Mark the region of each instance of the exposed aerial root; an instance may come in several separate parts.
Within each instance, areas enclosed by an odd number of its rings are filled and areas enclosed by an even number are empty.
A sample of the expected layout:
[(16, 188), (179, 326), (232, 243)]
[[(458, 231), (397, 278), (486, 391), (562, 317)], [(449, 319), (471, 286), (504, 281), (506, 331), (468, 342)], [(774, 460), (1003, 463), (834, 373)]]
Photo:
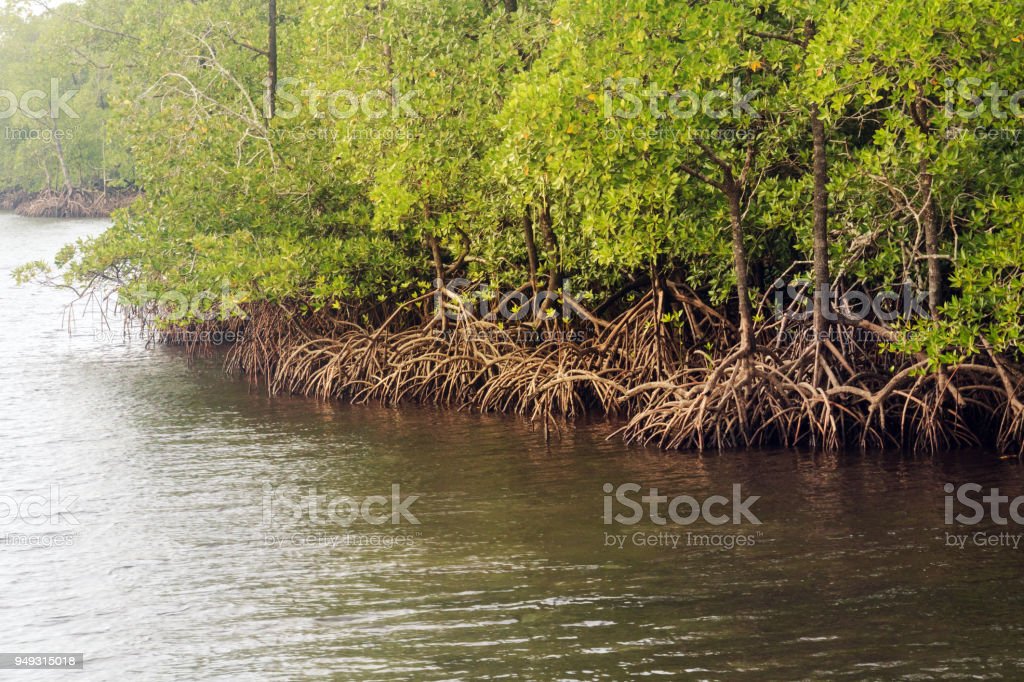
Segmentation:
[(364, 388), (357, 393), (356, 400), (396, 404), (403, 401), (431, 402), (454, 407), (460, 407), (470, 403), (476, 389), (493, 370), (493, 363), (502, 353), (507, 343), (496, 325), (482, 322), (466, 323), (458, 320), (451, 328), (439, 330), (433, 327), (409, 330), (395, 335), (388, 345), (387, 365), (380, 368)]
[(358, 328), (344, 332), (339, 338), (321, 338), (300, 342), (283, 355), (282, 360), (271, 375), (271, 387), (274, 392), (282, 391), (307, 395), (326, 400), (349, 396), (356, 390), (371, 383), (387, 364), (387, 349), (385, 341)]
[(619, 432), (629, 441), (675, 449), (680, 448), (703, 450), (778, 444), (785, 445), (809, 444), (821, 447), (838, 447), (858, 416), (829, 391), (805, 382), (794, 381), (774, 356), (758, 353), (737, 351), (716, 363), (708, 359), (708, 367), (684, 370), (670, 381), (637, 386), (626, 393), (624, 399), (643, 394), (642, 406)]
[(979, 445), (979, 441), (964, 419), (964, 410), (967, 406), (966, 398), (945, 373), (928, 373), (919, 365), (913, 365), (895, 376), (891, 382), (872, 398), (870, 409), (871, 417), (877, 420), (877, 431), (899, 446), (907, 447), (919, 452), (932, 453), (941, 449)]
[(673, 339), (662, 318), (664, 305), (662, 292), (658, 291), (648, 291), (637, 304), (624, 311), (603, 330), (597, 339), (596, 348), (602, 359), (602, 369), (619, 368), (638, 381), (652, 381), (668, 377), (679, 368), (683, 355), (679, 342)]
[(621, 389), (615, 378), (620, 372), (593, 368), (593, 359), (586, 349), (573, 343), (551, 341), (534, 348), (519, 348), (496, 362), (497, 372), (490, 377), (479, 392), (475, 405), (483, 411), (499, 411), (517, 413), (544, 424), (546, 430), (554, 425), (556, 417), (577, 418), (592, 409), (606, 413), (614, 413), (617, 409), (617, 400)]
[(1008, 404), (1002, 415), (1001, 421), (999, 425), (999, 433), (998, 446), (1002, 451), (1015, 454), (1019, 457), (1024, 457), (1024, 407), (1018, 399), (1015, 407)]
[(871, 396), (866, 405), (872, 429), (862, 437), (862, 445), (869, 447), (897, 446), (928, 454), (951, 448), (975, 447), (988, 444), (1005, 451), (1020, 447), (1021, 428), (1020, 415), (1024, 413), (1024, 405), (1020, 400), (1019, 383), (1015, 383), (1005, 374), (1007, 380), (1001, 384), (1000, 378), (1005, 372), (993, 357), (993, 364), (967, 363), (933, 368), (925, 359), (910, 363), (892, 375), (888, 382)]
[(113, 211), (130, 205), (139, 195), (132, 192), (102, 192), (75, 188), (70, 191), (59, 192), (50, 190), (34, 193), (13, 193), (4, 198), (0, 210), (13, 210), (20, 215), (30, 217), (82, 218), (94, 218), (109, 217)]
[(262, 304), (248, 307), (246, 311), (246, 324), (242, 340), (234, 345), (228, 355), (227, 362), (228, 369), (240, 370), (255, 375), (272, 376), (283, 353), (306, 335), (301, 326), (296, 323), (291, 312), (280, 306), (269, 304)]
[[(799, 338), (787, 345), (760, 343), (746, 351), (710, 343), (698, 349), (692, 339), (729, 331), (727, 323), (697, 308), (685, 313), (678, 296), (655, 287), (610, 323), (595, 326), (597, 337), (567, 339), (555, 319), (508, 328), (487, 318), (435, 316), (414, 326), (398, 326), (399, 308), (372, 330), (321, 312), (296, 318), (287, 307), (265, 304), (249, 308), (241, 339), (229, 353), (229, 367), (267, 376), (270, 392), (289, 392), (318, 398), (393, 404), (412, 402), (523, 415), (550, 434), (564, 422), (591, 413), (625, 416), (627, 423), (615, 432), (629, 442), (675, 449), (700, 450), (766, 446), (803, 446), (835, 450), (855, 442), (863, 448), (901, 447), (924, 453), (983, 444), (997, 445), (1001, 451), (1024, 455), (1024, 375), (1013, 362), (992, 354), (974, 361), (936, 369), (920, 358), (898, 356), (870, 344)], [(401, 325), (414, 318), (407, 307)]]
[(617, 370), (593, 370), (593, 353), (586, 348), (570, 342), (549, 341), (534, 347), (518, 344), (513, 335), (491, 322), (460, 320), (444, 328), (435, 323), (389, 335), (385, 328), (370, 332), (354, 326), (333, 337), (304, 340), (286, 351), (272, 373), (271, 390), (298, 393), (323, 399), (347, 398), (355, 402), (372, 401), (392, 405), (408, 401), (522, 414), (550, 429), (558, 418), (576, 418), (589, 409), (616, 411), (620, 388), (613, 378)]
[(992, 363), (994, 373), (998, 377), (1002, 391), (998, 395), (994, 411), (999, 415), (998, 438), (998, 447), (1005, 452), (1010, 452), (1020, 457), (1024, 456), (1024, 389), (1024, 377), (1019, 367), (1001, 358), (991, 350), (987, 344), (983, 344), (989, 359)]
[[(681, 372), (685, 372), (695, 361), (699, 367), (704, 362), (701, 349), (719, 349), (727, 347), (729, 335), (734, 331), (732, 324), (688, 289), (669, 280), (661, 281), (656, 278), (654, 286), (631, 307), (623, 312), (602, 330), (592, 346), (600, 376), (622, 386), (635, 386), (670, 381)], [(602, 402), (605, 413), (618, 412), (633, 413), (646, 398), (641, 393), (630, 393), (623, 401), (621, 394), (613, 406)]]
[(860, 372), (831, 339), (807, 335), (787, 344), (761, 345), (747, 352), (736, 350), (725, 354), (697, 353), (694, 357), (703, 357), (702, 366), (687, 368), (668, 380), (636, 385), (625, 394), (624, 399), (640, 399), (627, 426), (620, 430), (627, 440), (672, 448), (713, 449), (767, 445), (803, 445), (834, 450), (872, 430), (864, 411), (856, 406), (870, 399), (877, 375), (872, 360), (868, 352), (860, 351), (851, 354), (859, 359)]

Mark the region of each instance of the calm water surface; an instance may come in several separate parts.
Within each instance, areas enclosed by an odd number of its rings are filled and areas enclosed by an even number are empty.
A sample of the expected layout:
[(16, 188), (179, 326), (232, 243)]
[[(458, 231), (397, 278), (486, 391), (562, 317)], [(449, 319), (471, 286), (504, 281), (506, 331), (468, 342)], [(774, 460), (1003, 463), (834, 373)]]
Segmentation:
[[(789, 452), (728, 454), (702, 458), (625, 448), (598, 428), (581, 428), (546, 446), (541, 435), (515, 419), (412, 408), (399, 410), (329, 405), (293, 398), (269, 399), (260, 387), (223, 374), (217, 357), (187, 363), (178, 351), (123, 339), (117, 322), (107, 334), (94, 315), (80, 309), (69, 334), (65, 291), (14, 286), (9, 273), (16, 264), (51, 256), (65, 242), (103, 230), (104, 222), (26, 219), (0, 213), (0, 495), (19, 501), (40, 494), (69, 512), (52, 519), (4, 517), (0, 530), (0, 651), (85, 653), (84, 672), (0, 671), (2, 679), (141, 679), (534, 680), (717, 679), (1024, 679), (1024, 546), (947, 548), (946, 533), (1007, 530), (987, 524), (973, 528), (943, 526), (944, 483), (970, 481), (1024, 495), (1024, 477), (1018, 463), (962, 456), (918, 461), (890, 456), (826, 457)], [(730, 495), (735, 483), (752, 496), (759, 525), (605, 525), (602, 517), (605, 484), (635, 483), (671, 496)], [(418, 523), (372, 524), (373, 517), (345, 524), (350, 501), (389, 495), (396, 484)], [(316, 518), (290, 507), (311, 490), (321, 497)], [(750, 536), (752, 545), (727, 549), (720, 544), (740, 534)], [(705, 540), (719, 546), (686, 546), (688, 532)]]

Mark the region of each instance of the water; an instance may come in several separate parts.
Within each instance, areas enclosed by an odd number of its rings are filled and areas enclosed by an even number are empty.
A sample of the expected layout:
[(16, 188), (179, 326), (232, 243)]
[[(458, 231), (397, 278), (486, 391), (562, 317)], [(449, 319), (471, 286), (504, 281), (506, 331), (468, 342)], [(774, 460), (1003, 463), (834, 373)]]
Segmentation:
[[(78, 318), (69, 335), (64, 308), (70, 292), (13, 285), (8, 272), (19, 263), (51, 256), (64, 242), (103, 230), (104, 222), (33, 220), (0, 214), (0, 492), (19, 502), (37, 493), (66, 506), (64, 516), (11, 518), (0, 501), (0, 626), (3, 652), (84, 652), (85, 671), (0, 672), (3, 679), (239, 679), (438, 680), (443, 679), (618, 680), (649, 677), (669, 679), (1021, 679), (1024, 675), (1021, 546), (947, 548), (946, 533), (1013, 532), (1017, 527), (943, 525), (944, 483), (974, 482), (1022, 495), (1024, 480), (1019, 463), (965, 455), (918, 461), (891, 456), (816, 456), (791, 452), (739, 453), (702, 457), (625, 448), (598, 426), (580, 428), (545, 447), (542, 435), (517, 419), (412, 408), (398, 410), (330, 405), (294, 398), (268, 398), (260, 386), (222, 374), (217, 356), (188, 364), (179, 352), (104, 333), (93, 314)], [(673, 495), (759, 494), (751, 509), (761, 524), (676, 526), (603, 524), (604, 484), (633, 483)], [(396, 484), (401, 496), (418, 495), (399, 524), (344, 523), (349, 501), (389, 495)], [(318, 522), (286, 506), (311, 486), (319, 496)], [(686, 546), (688, 532), (710, 543), (748, 534), (750, 547)], [(640, 545), (637, 530), (655, 544)]]

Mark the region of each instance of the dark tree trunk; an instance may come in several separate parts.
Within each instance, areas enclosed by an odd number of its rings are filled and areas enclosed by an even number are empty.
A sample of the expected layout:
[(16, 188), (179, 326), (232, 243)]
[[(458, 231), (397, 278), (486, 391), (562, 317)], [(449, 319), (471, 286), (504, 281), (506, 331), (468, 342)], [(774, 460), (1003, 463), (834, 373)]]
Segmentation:
[(542, 234), (544, 238), (549, 264), (548, 291), (554, 294), (561, 286), (561, 262), (557, 240), (553, 230), (549, 207), (546, 200), (540, 210), (539, 221)]
[(812, 133), (813, 151), (813, 261), (814, 286), (815, 290), (813, 313), (814, 331), (817, 340), (821, 340), (830, 326), (830, 282), (828, 228), (828, 181), (826, 139), (824, 125), (820, 118), (818, 106), (812, 103), (810, 111), (810, 125)]
[(430, 234), (426, 239), (430, 248), (435, 275), (435, 285), (438, 289), (444, 286), (444, 266), (439, 242), (435, 235)]
[(753, 312), (749, 294), (747, 255), (744, 240), (744, 232), (742, 222), (741, 194), (739, 186), (730, 181), (724, 189), (729, 202), (734, 270), (737, 282), (738, 307), (740, 322), (740, 351), (745, 354), (752, 352), (755, 347)]
[(939, 259), (939, 224), (932, 193), (933, 177), (929, 170), (928, 162), (922, 159), (919, 165), (919, 188), (924, 202), (921, 217), (925, 239), (925, 253), (927, 261), (927, 273), (929, 312), (933, 318), (937, 319), (939, 314), (938, 309), (942, 303), (944, 282), (942, 269)]
[(266, 99), (268, 119), (274, 117), (276, 109), (276, 91), (278, 79), (278, 68), (277, 59), (278, 55), (277, 44), (277, 17), (276, 0), (269, 0), (268, 33), (268, 49), (267, 53), (268, 69)]
[(538, 258), (532, 219), (528, 209), (524, 213), (522, 221), (525, 242), (528, 256), (529, 274), (529, 279), (532, 292), (535, 295), (537, 291), (537, 282)]

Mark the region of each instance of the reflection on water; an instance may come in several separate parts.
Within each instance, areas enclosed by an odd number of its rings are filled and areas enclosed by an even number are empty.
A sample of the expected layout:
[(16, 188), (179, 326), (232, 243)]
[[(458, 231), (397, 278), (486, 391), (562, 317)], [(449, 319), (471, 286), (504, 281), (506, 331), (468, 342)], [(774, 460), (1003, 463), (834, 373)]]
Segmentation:
[[(13, 286), (8, 273), (18, 263), (49, 256), (68, 240), (103, 229), (104, 223), (21, 219), (3, 213), (0, 226), (0, 494), (20, 501), (54, 487), (70, 512), (39, 526), (22, 517), (0, 525), (0, 617), (5, 651), (84, 652), (84, 679), (237, 677), (257, 679), (623, 679), (653, 675), (688, 679), (945, 679), (967, 675), (1020, 679), (1024, 674), (1020, 547), (945, 547), (943, 483), (971, 481), (1024, 494), (1017, 462), (977, 462), (966, 456), (915, 462), (891, 456), (820, 456), (783, 452), (696, 457), (625, 448), (596, 427), (567, 432), (551, 445), (516, 419), (414, 408), (350, 407), (266, 396), (261, 387), (223, 375), (217, 357), (187, 363), (177, 351), (96, 334), (95, 319), (80, 319), (69, 335), (61, 313), (68, 292)], [(669, 495), (730, 496), (735, 483), (752, 496), (760, 525), (604, 525), (604, 484), (632, 483)], [(391, 511), (395, 486), (417, 498), (408, 509), (419, 523), (372, 523)], [(704, 537), (741, 533), (755, 537), (748, 547), (686, 546), (687, 532)], [(18, 679), (60, 679), (61, 672), (18, 672)]]

